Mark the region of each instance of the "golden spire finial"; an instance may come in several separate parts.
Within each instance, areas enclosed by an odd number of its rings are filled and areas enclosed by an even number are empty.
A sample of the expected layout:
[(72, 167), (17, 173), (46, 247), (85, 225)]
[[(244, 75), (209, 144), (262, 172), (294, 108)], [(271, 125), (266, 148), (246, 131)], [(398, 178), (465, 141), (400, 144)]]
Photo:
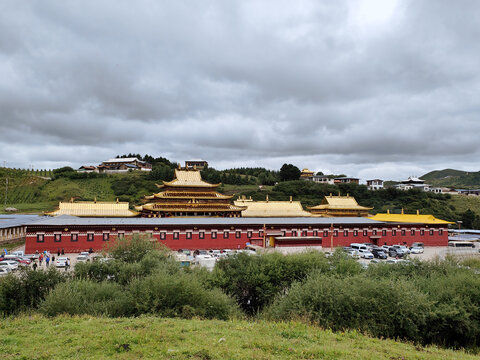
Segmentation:
[(401, 212), (401, 214), (404, 215), (404, 209), (402, 207)]
[(96, 195), (94, 198), (94, 203), (98, 202), (97, 201)]
[(290, 196), (290, 203), (292, 203), (292, 196)]
[(118, 196), (116, 199), (116, 202), (118, 205), (119, 201)]
[(270, 201), (269, 200), (269, 197), (267, 193), (266, 198), (266, 202)]
[(388, 208), (387, 210), (387, 214), (390, 214), (390, 210)]
[(420, 216), (418, 208), (416, 212), (418, 216), (419, 214)]

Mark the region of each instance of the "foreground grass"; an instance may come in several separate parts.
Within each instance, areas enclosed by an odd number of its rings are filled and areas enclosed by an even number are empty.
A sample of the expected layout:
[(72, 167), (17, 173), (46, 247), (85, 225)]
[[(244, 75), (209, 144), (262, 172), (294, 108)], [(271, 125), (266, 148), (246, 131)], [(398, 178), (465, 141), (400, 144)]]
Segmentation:
[(435, 347), (420, 347), (391, 340), (372, 339), (356, 332), (334, 333), (300, 323), (285, 323), (232, 321), (228, 322), (216, 321), (169, 319), (150, 317), (112, 319), (108, 318), (80, 317), (63, 316), (50, 319), (37, 315), (5, 318), (0, 324), (0, 359), (106, 359), (110, 358), (129, 359), (147, 358), (166, 359), (460, 359), (474, 359), (474, 355), (468, 355), (463, 352), (439, 349)]

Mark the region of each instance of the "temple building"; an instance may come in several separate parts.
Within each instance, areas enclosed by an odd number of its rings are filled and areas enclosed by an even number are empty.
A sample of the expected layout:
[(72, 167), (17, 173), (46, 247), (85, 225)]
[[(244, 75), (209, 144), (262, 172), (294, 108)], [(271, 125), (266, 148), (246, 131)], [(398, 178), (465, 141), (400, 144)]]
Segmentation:
[(314, 215), (325, 217), (366, 217), (369, 215), (369, 211), (374, 208), (360, 206), (355, 199), (355, 198), (348, 195), (346, 196), (334, 196), (330, 195), (325, 197), (321, 204), (313, 207), (308, 207), (309, 211)]
[(446, 225), (455, 223), (436, 218), (435, 216), (426, 214), (424, 215), (419, 213), (418, 209), (416, 214), (405, 214), (402, 208), (401, 214), (397, 214), (391, 213), (388, 209), (386, 213), (379, 213), (369, 218), (373, 220), (385, 222), (404, 223), (420, 223), (430, 225), (435, 224)]
[(45, 215), (54, 216), (66, 215), (82, 217), (131, 217), (138, 216), (138, 213), (129, 209), (129, 202), (119, 202), (118, 200), (115, 202), (84, 201), (75, 202), (72, 200), (69, 202), (60, 202), (58, 209), (52, 212), (45, 213)]
[(142, 217), (180, 217), (191, 216), (241, 217), (241, 211), (246, 209), (246, 207), (233, 205), (229, 202), (233, 196), (223, 195), (215, 190), (221, 184), (211, 184), (206, 182), (201, 179), (200, 170), (175, 169), (175, 179), (169, 182), (163, 182), (163, 185), (156, 185), (163, 190), (153, 195), (144, 197), (147, 203), (135, 208), (140, 212)]
[(312, 216), (310, 213), (304, 210), (300, 201), (293, 201), (291, 196), (289, 201), (269, 201), (268, 194), (265, 201), (253, 201), (250, 196), (249, 200), (244, 196), (238, 199), (234, 202), (235, 206), (248, 207), (242, 211), (242, 217), (308, 217)]
[(301, 179), (307, 179), (313, 176), (314, 176), (314, 171), (311, 171), (307, 168), (303, 168), (305, 169), (302, 169), (300, 176)]
[(412, 177), (410, 176), (407, 180), (403, 180), (398, 184), (394, 186), (396, 188), (401, 190), (420, 189), (424, 191), (429, 191), (430, 189), (430, 185), (426, 184), (425, 185), (425, 181), (416, 177)]

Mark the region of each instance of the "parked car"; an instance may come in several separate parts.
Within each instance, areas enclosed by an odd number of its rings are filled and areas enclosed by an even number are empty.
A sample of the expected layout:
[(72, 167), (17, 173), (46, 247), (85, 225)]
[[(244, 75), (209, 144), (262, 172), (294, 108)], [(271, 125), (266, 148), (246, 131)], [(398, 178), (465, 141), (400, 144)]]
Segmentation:
[(4, 267), (8, 268), (12, 271), (17, 270), (19, 265), (19, 263), (15, 261), (11, 260), (2, 260), (4, 261), (0, 261), (0, 267)]
[(388, 245), (384, 245), (380, 247), (386, 252), (387, 254), (388, 252), (391, 247), (391, 246)]
[(360, 254), (358, 250), (352, 249), (348, 251), (347, 250), (347, 255), (357, 259), (360, 257)]
[(392, 247), (388, 250), (388, 255), (395, 258), (398, 257), (400, 258), (404, 256), (406, 254), (400, 249), (396, 249)]
[(406, 246), (402, 245), (393, 245), (393, 248), (396, 250), (400, 249), (405, 254), (409, 254), (410, 252), (410, 251)]
[(412, 245), (412, 247), (420, 247), (424, 248), (424, 243), (422, 242), (414, 242)]
[(70, 259), (66, 257), (58, 257), (56, 261), (56, 267), (61, 268), (67, 266), (67, 262), (69, 265), (69, 261)]
[(381, 248), (373, 248), (371, 251), (374, 257), (380, 259), (387, 259), (388, 256), (386, 252)]
[(419, 254), (424, 253), (424, 248), (422, 247), (411, 247), (410, 249), (410, 253), (413, 254)]
[(76, 259), (78, 263), (82, 262), (85, 263), (90, 261), (90, 260), (88, 255), (84, 255), (80, 254), (82, 255), (78, 255)]
[(8, 275), (11, 271), (12, 270), (8, 270), (10, 269), (6, 267), (0, 267), (0, 277), (3, 277)]
[(374, 257), (374, 255), (368, 250), (361, 249), (360, 251), (359, 249), (359, 254), (361, 258), (368, 259), (373, 259)]
[(86, 251), (82, 252), (81, 251), (79, 255), (90, 256), (90, 252)]

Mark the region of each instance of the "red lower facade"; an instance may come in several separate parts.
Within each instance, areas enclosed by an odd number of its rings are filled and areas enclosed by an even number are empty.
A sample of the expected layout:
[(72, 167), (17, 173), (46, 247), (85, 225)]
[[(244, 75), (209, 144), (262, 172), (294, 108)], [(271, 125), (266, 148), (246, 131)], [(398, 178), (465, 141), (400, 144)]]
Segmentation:
[(97, 251), (104, 249), (109, 243), (119, 237), (146, 233), (152, 236), (172, 250), (185, 249), (243, 249), (248, 243), (263, 246), (279, 247), (284, 246), (318, 246), (329, 247), (348, 246), (352, 243), (362, 243), (367, 242), (379, 245), (403, 244), (409, 246), (416, 242), (422, 242), (426, 246), (448, 246), (448, 231), (444, 225), (395, 224), (368, 225), (364, 227), (357, 225), (345, 225), (325, 226), (320, 225), (308, 226), (295, 224), (283, 225), (240, 225), (236, 226), (226, 225), (197, 225), (193, 223), (188, 225), (140, 225), (136, 226), (128, 225), (75, 225), (69, 226), (61, 225), (37, 225), (33, 224), (27, 227), (26, 242), (26, 253), (40, 252), (46, 250), (52, 252), (63, 251), (68, 253), (92, 250)]

